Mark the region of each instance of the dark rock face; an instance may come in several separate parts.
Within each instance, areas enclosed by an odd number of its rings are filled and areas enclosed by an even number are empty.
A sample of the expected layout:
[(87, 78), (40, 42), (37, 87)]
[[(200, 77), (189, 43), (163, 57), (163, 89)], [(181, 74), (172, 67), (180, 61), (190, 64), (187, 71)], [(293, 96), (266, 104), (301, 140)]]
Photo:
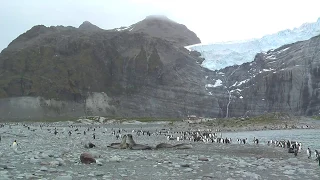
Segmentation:
[(89, 153), (85, 152), (80, 155), (80, 159), (81, 163), (87, 164), (96, 163), (96, 161), (92, 155)]
[(165, 39), (158, 38), (139, 32), (135, 33), (126, 31), (90, 31), (69, 27), (54, 27), (36, 26), (20, 36), (9, 45), (0, 55), (0, 102), (2, 118), (16, 117), (17, 118), (51, 116), (49, 117), (62, 116), (101, 115), (106, 116), (124, 116), (183, 117), (192, 114), (207, 116), (218, 116), (218, 102), (214, 97), (207, 95), (204, 88), (207, 81), (204, 77), (208, 72), (197, 63), (200, 59), (196, 54), (192, 54), (181, 46), (169, 42)]
[(102, 29), (95, 25), (94, 25), (88, 21), (84, 21), (79, 27), (79, 30), (88, 31), (102, 31)]
[[(225, 95), (230, 95), (230, 102), (228, 98), (221, 101), (224, 116), (227, 116), (227, 109), (230, 116), (241, 116), (261, 114), (267, 112), (286, 112), (297, 115), (314, 115), (319, 114), (320, 101), (319, 100), (320, 75), (319, 71), (320, 65), (319, 57), (320, 41), (320, 35), (309, 40), (283, 46), (277, 49), (263, 53), (257, 54), (254, 61), (250, 63), (246, 63), (240, 66), (235, 66), (226, 68), (217, 72), (212, 78), (223, 80), (223, 86), (209, 89), (211, 93), (225, 91)], [(229, 103), (229, 109), (227, 108)]]
[(143, 20), (131, 26), (132, 29), (131, 32), (142, 32), (147, 34), (153, 37), (157, 37), (169, 41), (174, 44), (182, 46), (184, 46), (201, 43), (200, 39), (199, 39), (195, 33), (191, 31), (184, 25), (183, 24), (179, 24), (171, 20), (164, 16), (148, 16)]
[[(286, 112), (297, 115), (317, 115), (320, 108), (319, 97), (320, 76), (319, 63), (320, 36), (315, 37), (309, 40), (288, 45), (263, 53), (257, 54), (253, 62), (237, 66), (228, 67), (218, 71), (209, 71), (200, 66), (201, 59), (198, 53), (186, 50), (183, 45), (198, 43), (195, 36), (183, 26), (164, 18), (150, 17), (130, 27), (132, 31), (126, 30), (97, 30), (93, 24), (85, 23), (79, 28), (59, 26), (55, 27), (35, 26), (10, 43), (10, 45), (0, 53), (0, 119), (17, 119), (53, 117), (76, 117), (86, 115), (115, 116), (126, 117), (184, 117), (191, 115), (214, 117), (251, 116), (269, 112)], [(177, 41), (178, 35), (169, 28), (165, 35), (153, 34), (151, 30), (161, 21), (165, 21), (158, 30), (168, 26), (178, 26), (191, 35), (182, 42)], [(150, 32), (144, 30), (149, 28)]]

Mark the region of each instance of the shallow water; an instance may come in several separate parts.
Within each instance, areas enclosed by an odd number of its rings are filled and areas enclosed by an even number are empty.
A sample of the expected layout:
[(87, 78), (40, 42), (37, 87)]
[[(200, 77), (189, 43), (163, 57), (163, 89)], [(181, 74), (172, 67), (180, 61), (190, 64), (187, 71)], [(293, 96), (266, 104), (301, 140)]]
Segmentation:
[(268, 140), (289, 140), (301, 142), (302, 144), (303, 149), (306, 150), (309, 146), (311, 150), (317, 149), (320, 150), (320, 130), (318, 129), (298, 129), (296, 130), (277, 130), (255, 131), (233, 132), (222, 133), (223, 137), (225, 137), (232, 138), (234, 141), (238, 138), (249, 138), (247, 139), (251, 141), (255, 138), (254, 137), (258, 138), (261, 144), (266, 144)]

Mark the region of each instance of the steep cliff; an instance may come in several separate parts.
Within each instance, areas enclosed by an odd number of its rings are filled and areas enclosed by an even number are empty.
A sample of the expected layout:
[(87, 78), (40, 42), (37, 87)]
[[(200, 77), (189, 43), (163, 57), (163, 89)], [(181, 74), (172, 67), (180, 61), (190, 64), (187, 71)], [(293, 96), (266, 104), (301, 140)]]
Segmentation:
[[(286, 45), (267, 52), (257, 54), (254, 61), (237, 66), (232, 66), (216, 71), (210, 71), (201, 67), (202, 60), (197, 52), (190, 52), (182, 46), (189, 43), (198, 41), (196, 35), (186, 28), (179, 36), (172, 31), (163, 34), (159, 33), (152, 34), (148, 29), (149, 25), (135, 31), (136, 24), (129, 27), (110, 30), (104, 30), (86, 21), (79, 28), (59, 26), (55, 27), (35, 26), (11, 42), (9, 46), (0, 53), (0, 119), (28, 119), (52, 117), (74, 117), (86, 115), (118, 116), (125, 117), (184, 117), (190, 115), (213, 117), (251, 116), (271, 112), (285, 112), (296, 115), (314, 115), (319, 114), (320, 103), (319, 99), (320, 75), (320, 36), (315, 37), (308, 40)], [(156, 23), (158, 27), (174, 26), (170, 29), (186, 27), (172, 21), (146, 18), (142, 23), (151, 22), (151, 30)], [(177, 40), (184, 36), (190, 37), (183, 41)]]
[[(209, 116), (217, 116), (219, 112), (214, 108), (218, 108), (214, 97), (206, 95), (204, 87), (206, 81), (204, 77), (206, 72), (198, 64), (199, 59), (194, 53), (190, 53), (179, 44), (170, 42), (165, 38), (160, 38), (141, 32), (102, 30), (87, 21), (78, 28), (70, 27), (46, 27), (42, 25), (36, 26), (21, 35), (10, 44), (0, 55), (0, 101), (2, 118), (14, 117), (19, 118), (27, 117), (96, 115), (115, 116), (135, 116), (180, 117), (193, 114)], [(163, 22), (155, 21), (159, 24)]]
[(211, 93), (225, 91), (224, 95), (229, 95), (230, 99), (221, 100), (223, 103), (224, 115), (234, 116), (255, 115), (267, 112), (286, 112), (297, 115), (315, 115), (319, 114), (320, 103), (319, 98), (320, 79), (319, 75), (320, 61), (320, 36), (316, 36), (308, 40), (294, 43), (263, 53), (257, 54), (254, 61), (250, 63), (246, 63), (242, 65), (229, 67), (215, 72), (215, 75), (210, 77), (216, 80), (219, 79), (222, 81), (221, 86), (209, 88), (207, 93)]

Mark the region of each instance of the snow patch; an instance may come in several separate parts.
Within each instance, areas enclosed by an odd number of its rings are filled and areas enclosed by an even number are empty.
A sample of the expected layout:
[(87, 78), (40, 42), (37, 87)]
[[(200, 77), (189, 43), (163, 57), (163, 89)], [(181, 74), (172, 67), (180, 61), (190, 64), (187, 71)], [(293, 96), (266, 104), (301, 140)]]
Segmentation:
[(268, 69), (263, 69), (264, 72), (273, 71), (275, 69), (270, 68)]
[(251, 79), (248, 79), (241, 81), (236, 85), (238, 86), (242, 85), (242, 84), (247, 82)]
[(271, 61), (267, 63), (273, 63), (278, 61)]
[(281, 50), (277, 52), (277, 54), (281, 53), (289, 49), (291, 47), (287, 47), (287, 48)]
[(127, 26), (129, 27), (122, 27), (114, 29), (117, 31), (124, 31), (125, 30), (132, 31), (133, 27), (131, 26)]
[(211, 88), (215, 86), (212, 84), (206, 84), (205, 87), (208, 88), (208, 87)]
[[(258, 39), (251, 39), (242, 41), (230, 42), (226, 43), (196, 44), (185, 47), (190, 50), (198, 51), (205, 60), (200, 65), (211, 70), (217, 70), (222, 69), (226, 67), (236, 65), (240, 65), (247, 62), (252, 62), (256, 54), (262, 52), (266, 55), (272, 54), (275, 55), (287, 51), (289, 47), (279, 50), (277, 52), (273, 50), (286, 44), (290, 44), (295, 42), (300, 41), (306, 40), (319, 34), (320, 26), (320, 20), (313, 23), (306, 23), (297, 28), (284, 30), (273, 34), (264, 36)], [(275, 56), (268, 56), (268, 59), (275, 59)]]
[(219, 78), (218, 80), (216, 80), (214, 84), (206, 84), (205, 86), (206, 90), (208, 87), (211, 88), (222, 86), (222, 82)]
[(237, 80), (231, 87), (236, 86), (238, 82)]
[(271, 59), (272, 60), (276, 59), (276, 56), (272, 54), (272, 55), (267, 56), (266, 59)]

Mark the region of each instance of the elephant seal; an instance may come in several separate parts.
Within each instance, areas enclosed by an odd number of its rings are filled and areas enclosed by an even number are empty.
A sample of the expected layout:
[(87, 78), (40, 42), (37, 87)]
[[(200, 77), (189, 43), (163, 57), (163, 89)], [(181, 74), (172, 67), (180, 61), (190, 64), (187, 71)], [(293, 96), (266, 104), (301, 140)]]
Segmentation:
[(128, 148), (132, 150), (150, 150), (153, 148), (151, 147), (146, 145), (138, 144), (133, 140), (132, 134), (127, 134), (127, 138), (129, 146)]
[(128, 145), (130, 144), (126, 143), (127, 137), (127, 135), (123, 135), (122, 138), (122, 139), (121, 143), (112, 143), (108, 146), (106, 146), (112, 148), (117, 149), (126, 149), (130, 146)]
[(183, 143), (174, 145), (166, 143), (162, 143), (158, 144), (155, 148), (156, 149), (173, 148), (178, 149), (191, 149), (192, 147), (192, 145)]

